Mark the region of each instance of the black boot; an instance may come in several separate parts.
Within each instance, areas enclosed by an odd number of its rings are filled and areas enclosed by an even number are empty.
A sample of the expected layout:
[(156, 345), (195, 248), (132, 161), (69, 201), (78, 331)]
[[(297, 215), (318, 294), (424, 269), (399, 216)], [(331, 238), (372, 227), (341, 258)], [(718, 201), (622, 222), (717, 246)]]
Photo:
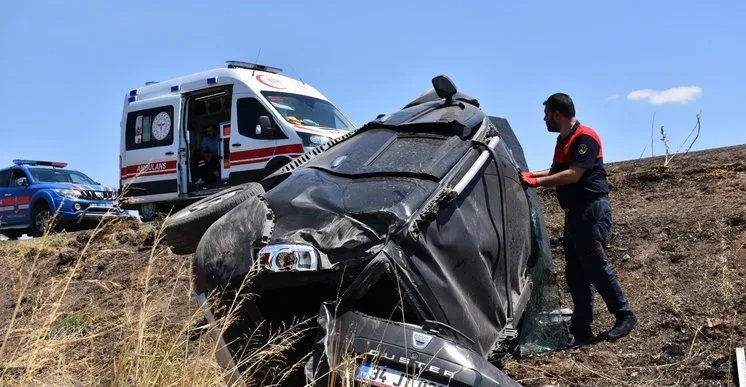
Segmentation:
[(615, 341), (629, 334), (633, 329), (637, 323), (637, 319), (635, 314), (629, 314), (624, 317), (617, 319), (612, 329), (608, 333), (606, 338), (610, 341)]
[(596, 337), (591, 328), (578, 330), (570, 329), (570, 334), (571, 332), (573, 338), (570, 347), (584, 346), (585, 345), (593, 344), (596, 338)]

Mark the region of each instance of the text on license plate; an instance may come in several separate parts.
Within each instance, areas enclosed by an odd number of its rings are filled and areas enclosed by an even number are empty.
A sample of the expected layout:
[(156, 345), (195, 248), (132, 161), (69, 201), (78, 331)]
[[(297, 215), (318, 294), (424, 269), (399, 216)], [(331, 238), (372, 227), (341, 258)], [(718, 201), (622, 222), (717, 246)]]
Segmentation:
[(109, 208), (113, 207), (113, 205), (108, 203), (92, 203), (91, 202), (90, 207), (99, 208)]
[(365, 363), (359, 367), (356, 377), (359, 381), (369, 382), (371, 386), (388, 387), (447, 387), (446, 385), (418, 378), (412, 373), (406, 373), (402, 371), (387, 368), (382, 366), (372, 365)]

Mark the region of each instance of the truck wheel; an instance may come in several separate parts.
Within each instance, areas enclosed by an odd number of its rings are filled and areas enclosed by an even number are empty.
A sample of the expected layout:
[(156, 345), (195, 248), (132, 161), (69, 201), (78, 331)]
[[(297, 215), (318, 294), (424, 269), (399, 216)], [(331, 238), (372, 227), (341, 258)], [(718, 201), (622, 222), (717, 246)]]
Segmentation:
[(239, 204), (247, 199), (264, 193), (263, 187), (257, 183), (251, 182), (232, 187), (202, 199), (182, 209), (166, 219), (163, 232), (165, 242), (170, 246), (175, 254), (190, 254), (195, 251), (200, 240), (204, 233), (213, 223)]
[(40, 201), (39, 203), (35, 205), (32, 212), (30, 230), (29, 234), (33, 237), (40, 237), (44, 235), (44, 233), (48, 227), (50, 222), (52, 219), (52, 214), (48, 205), (44, 201)]

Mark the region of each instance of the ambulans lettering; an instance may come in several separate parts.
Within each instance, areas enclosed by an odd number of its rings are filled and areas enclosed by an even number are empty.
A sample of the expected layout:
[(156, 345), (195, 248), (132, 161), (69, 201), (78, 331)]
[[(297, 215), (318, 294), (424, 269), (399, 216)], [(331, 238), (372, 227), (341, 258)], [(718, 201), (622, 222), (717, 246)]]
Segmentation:
[(170, 160), (166, 161), (163, 161), (132, 165), (121, 168), (121, 176), (123, 179), (149, 176), (173, 174), (177, 172), (177, 160)]
[(167, 168), (167, 163), (163, 162), (159, 162), (159, 163), (140, 165), (137, 166), (137, 173), (152, 171), (159, 171), (166, 170)]

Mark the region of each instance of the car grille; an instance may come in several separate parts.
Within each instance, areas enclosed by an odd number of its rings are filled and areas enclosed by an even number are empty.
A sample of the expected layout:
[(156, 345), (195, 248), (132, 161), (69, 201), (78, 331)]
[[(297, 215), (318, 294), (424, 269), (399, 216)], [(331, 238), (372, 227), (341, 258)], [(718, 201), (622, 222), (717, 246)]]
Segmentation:
[(82, 190), (81, 198), (91, 200), (112, 200), (116, 199), (116, 192), (110, 191), (102, 191), (86, 190)]

